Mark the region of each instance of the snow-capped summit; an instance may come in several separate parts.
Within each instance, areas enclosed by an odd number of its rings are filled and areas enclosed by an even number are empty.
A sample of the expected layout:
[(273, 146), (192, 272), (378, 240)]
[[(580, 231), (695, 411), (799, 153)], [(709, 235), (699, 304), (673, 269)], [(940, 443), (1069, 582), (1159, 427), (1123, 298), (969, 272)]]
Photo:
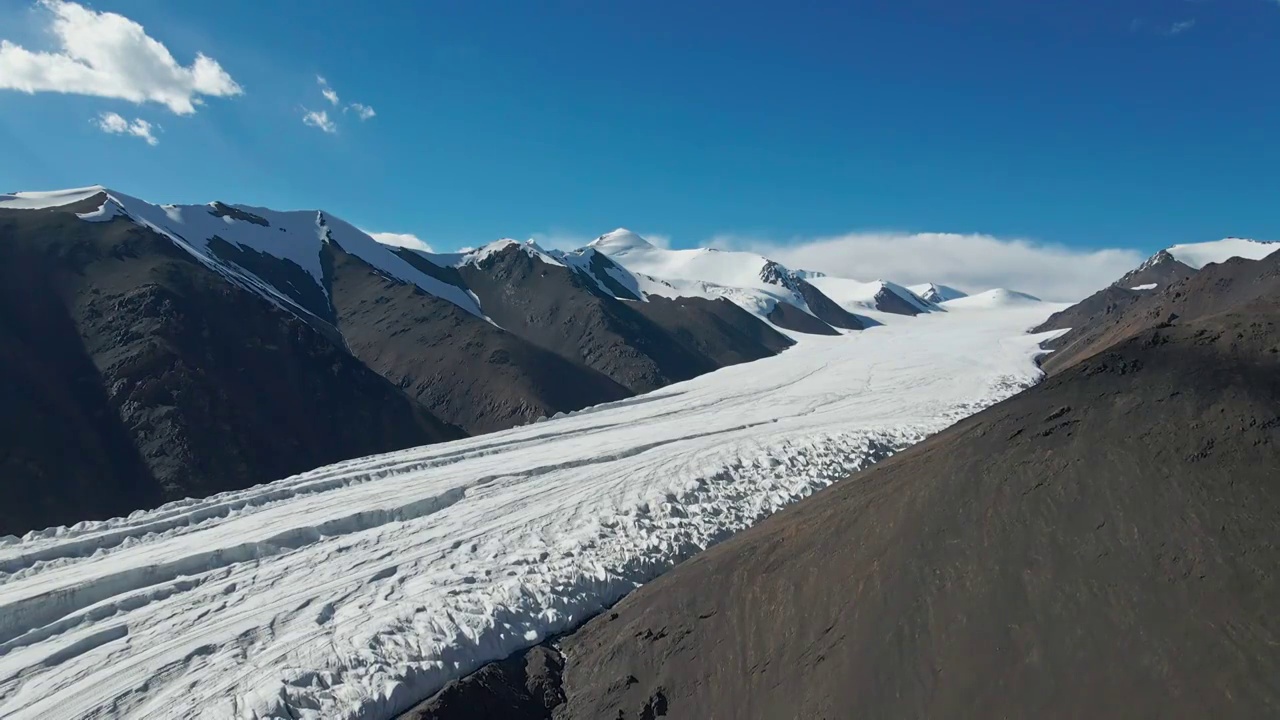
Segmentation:
[(559, 266), (563, 264), (551, 253), (544, 250), (532, 239), (522, 242), (507, 237), (488, 244), (482, 247), (460, 255), (454, 264), (458, 266), (465, 264), (481, 264), (496, 255), (510, 248), (517, 248), (534, 259), (540, 260), (549, 264)]
[(157, 232), (235, 284), (259, 294), (284, 309), (307, 318), (324, 318), (332, 315), (321, 256), (326, 245), (333, 244), (389, 276), (414, 285), (479, 317), (481, 312), (473, 297), (459, 288), (427, 274), (402, 259), (394, 249), (381, 244), (355, 226), (321, 210), (276, 211), (271, 209), (216, 201), (199, 205), (157, 205), (102, 186), (43, 192), (21, 192), (0, 196), (0, 209), (32, 210), (67, 206), (101, 197), (97, 210), (77, 214), (81, 219), (92, 222), (110, 221), (120, 217)]
[(596, 238), (587, 246), (608, 254), (623, 254), (635, 250), (641, 250), (656, 249), (656, 247), (637, 234), (624, 228), (619, 228)]
[(1225, 262), (1234, 257), (1255, 260), (1259, 260), (1280, 249), (1280, 243), (1237, 238), (1226, 238), (1221, 240), (1198, 243), (1179, 244), (1160, 250), (1115, 282), (1115, 287), (1130, 288), (1153, 286), (1162, 287), (1190, 276), (1208, 264)]
[(834, 333), (832, 328), (859, 329), (865, 326), (860, 320), (823, 295), (819, 290), (781, 264), (755, 253), (704, 248), (672, 250), (657, 247), (630, 231), (618, 229), (595, 240), (587, 247), (603, 254), (635, 276), (657, 280), (646, 292), (671, 297), (725, 298), (754, 314), (780, 327), (801, 332)]
[(967, 297), (967, 293), (946, 285), (934, 283), (926, 283), (907, 287), (910, 291), (925, 301), (936, 304)]
[(943, 307), (947, 309), (997, 309), (1042, 302), (1039, 298), (1029, 294), (1002, 288), (997, 288), (944, 302)]
[(916, 315), (940, 310), (935, 304), (920, 297), (910, 290), (898, 284), (882, 280), (865, 282), (844, 278), (823, 275), (809, 278), (809, 282), (851, 312), (875, 311), (897, 315)]

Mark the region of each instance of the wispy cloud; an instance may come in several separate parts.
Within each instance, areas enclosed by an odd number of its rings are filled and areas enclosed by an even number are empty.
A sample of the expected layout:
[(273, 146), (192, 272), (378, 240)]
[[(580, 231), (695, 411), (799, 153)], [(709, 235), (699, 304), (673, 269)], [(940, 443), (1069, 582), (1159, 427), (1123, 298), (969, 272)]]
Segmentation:
[[(1134, 18), (1130, 24), (1130, 31), (1134, 33), (1148, 33), (1170, 37), (1175, 37), (1183, 34), (1193, 29), (1198, 24), (1195, 18), (1169, 23), (1153, 22), (1143, 18)], [(1279, 4), (1280, 0), (1273, 0)]]
[(410, 233), (371, 232), (366, 231), (364, 232), (381, 244), (405, 248), (427, 252), (433, 252), (432, 247), (426, 242), (422, 240), (415, 235)]
[(321, 89), (321, 92), (325, 99), (329, 101), (332, 105), (336, 106), (340, 104), (340, 100), (338, 94), (329, 85), (327, 81), (323, 76), (317, 75), (316, 79)]
[(113, 112), (104, 112), (92, 121), (102, 131), (111, 134), (120, 134), (129, 135), (143, 139), (149, 146), (157, 146), (159, 141), (152, 132), (157, 128), (147, 121), (136, 117), (131, 123), (120, 115)]
[(1143, 255), (1135, 250), (1120, 248), (1087, 250), (1023, 239), (1010, 239), (978, 234), (870, 232), (858, 232), (837, 236), (799, 239), (783, 242), (728, 235), (713, 238), (712, 247), (750, 250), (771, 257), (792, 268), (814, 270), (861, 280), (886, 279), (906, 284), (941, 282), (970, 292), (1000, 287), (1026, 291), (1049, 300), (1078, 300), (1109, 284), (1142, 262)]
[(327, 111), (316, 111), (306, 110), (303, 117), (303, 121), (305, 125), (317, 128), (328, 134), (333, 134), (337, 132), (337, 125), (330, 118)]
[(184, 115), (193, 113), (204, 97), (228, 97), (242, 94), (243, 90), (216, 60), (198, 53), (190, 66), (180, 65), (164, 44), (149, 36), (141, 24), (115, 13), (95, 11), (76, 3), (59, 0), (39, 0), (38, 6), (49, 13), (50, 31), (58, 43), (55, 51), (32, 51), (6, 40), (0, 40), (0, 88), (30, 93), (53, 92), (120, 99), (140, 104), (150, 102), (162, 104), (174, 113)]
[[(332, 106), (336, 108), (340, 107), (343, 114), (351, 112), (362, 122), (369, 120), (377, 115), (373, 107), (357, 102), (348, 103), (344, 107), (337, 91), (333, 88), (325, 77), (317, 74), (315, 78), (324, 99)], [(337, 117), (330, 117), (326, 111), (318, 112), (308, 110), (303, 118), (306, 124), (319, 128), (328, 133), (337, 133)]]

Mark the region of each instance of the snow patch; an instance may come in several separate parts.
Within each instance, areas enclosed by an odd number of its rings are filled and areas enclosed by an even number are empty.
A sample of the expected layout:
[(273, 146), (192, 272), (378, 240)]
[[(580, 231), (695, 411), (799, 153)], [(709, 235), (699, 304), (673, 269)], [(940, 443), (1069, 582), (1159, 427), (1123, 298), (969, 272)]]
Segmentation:
[(121, 206), (112, 199), (107, 198), (97, 210), (84, 213), (77, 213), (77, 217), (88, 222), (108, 222), (117, 217), (128, 217)]
[(1137, 291), (1147, 291), (1155, 289), (1159, 285), (1156, 283), (1149, 283), (1136, 286), (1129, 288), (1130, 290)]

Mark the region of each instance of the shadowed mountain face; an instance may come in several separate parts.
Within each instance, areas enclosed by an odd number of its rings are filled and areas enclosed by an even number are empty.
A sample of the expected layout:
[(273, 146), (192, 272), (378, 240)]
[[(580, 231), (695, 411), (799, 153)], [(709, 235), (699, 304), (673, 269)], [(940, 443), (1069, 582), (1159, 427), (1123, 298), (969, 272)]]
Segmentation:
[(0, 332), (6, 339), (0, 360), (19, 384), (7, 385), (0, 413), (8, 432), (0, 460), (0, 535), (118, 515), (166, 501), (246, 487), (344, 459), (457, 437), (462, 433), (432, 416), (313, 327), (221, 277), (168, 240), (125, 219), (89, 224), (70, 213), (99, 205), (89, 201), (63, 211), (0, 211)]
[(642, 393), (713, 370), (717, 366), (707, 358), (671, 340), (667, 333), (629, 305), (599, 291), (596, 285), (566, 267), (542, 261), (514, 244), (476, 264), (465, 264), (458, 270), (469, 288), (477, 295), (487, 315), (500, 325), (532, 343), (602, 373), (634, 393)]
[(760, 271), (760, 279), (786, 289), (800, 296), (814, 316), (831, 327), (855, 330), (865, 329), (866, 324), (860, 319), (829, 298), (800, 275), (787, 269), (775, 262), (769, 260)]
[(601, 373), (531, 343), (414, 286), (390, 278), (332, 243), (325, 246), (339, 328), (353, 354), (440, 417), (473, 433), (488, 432), (532, 421), (539, 417), (629, 397), (631, 392)]
[(913, 316), (926, 312), (900, 295), (885, 287), (875, 294), (874, 300), (876, 309), (882, 312)]
[(1200, 318), (1239, 307), (1256, 299), (1275, 298), (1280, 290), (1280, 255), (1273, 255), (1258, 261), (1234, 258), (1220, 264), (1212, 264), (1186, 277), (1148, 291), (1133, 291), (1117, 286), (1109, 287), (1074, 306), (1052, 316), (1034, 331), (1071, 328), (1069, 332), (1046, 345), (1054, 351), (1042, 365), (1048, 373), (1058, 372), (1110, 345), (1145, 329)]
[(4, 441), (0, 447), (0, 534), (122, 515), (168, 501), (242, 488), (338, 461), (512, 426), (632, 396), (729, 365), (777, 354), (793, 342), (732, 303), (694, 298), (644, 302), (624, 285), (628, 275), (601, 254), (574, 270), (514, 245), (476, 264), (438, 265), (421, 253), (386, 250), (358, 231), (319, 213), (257, 213), (219, 203), (167, 210), (106, 191), (71, 205), (41, 210), (0, 210), (0, 369), (12, 381), (1, 390)]
[(696, 557), (640, 589), (560, 642), (565, 668), (512, 661), (487, 667), (484, 684), (462, 680), (413, 710), (419, 718), (462, 718), (460, 698), (514, 691), (531, 683), (557, 686), (542, 706), (521, 705), (517, 718), (774, 717), (1272, 717), (1280, 713), (1280, 620), (1274, 611), (1280, 596), (1280, 308), (1265, 288), (1273, 268), (1241, 261), (1215, 277), (1209, 269), (1196, 275), (1198, 298), (1188, 288), (1164, 301), (1182, 317), (1139, 329), (1060, 370), (1044, 382), (788, 509)]
[(1114, 285), (1126, 289), (1154, 284), (1160, 287), (1185, 279), (1196, 273), (1196, 269), (1178, 260), (1166, 250), (1160, 250), (1140, 266), (1119, 279)]
[(798, 291), (815, 316), (834, 327), (855, 330), (865, 329), (868, 325), (864, 320), (849, 312), (840, 306), (807, 281), (797, 278), (795, 284)]
[(822, 321), (791, 304), (782, 302), (778, 302), (768, 314), (767, 319), (776, 326), (787, 330), (809, 334), (834, 336), (839, 334), (839, 331)]
[[(691, 298), (674, 301), (652, 297), (649, 302), (625, 301), (601, 289), (595, 280), (565, 267), (544, 262), (514, 244), (475, 264), (462, 265), (458, 273), (476, 295), (488, 316), (524, 340), (612, 379), (632, 393), (642, 393), (728, 365), (773, 355), (792, 344), (790, 340), (734, 305)], [(610, 263), (603, 255), (594, 254), (595, 262)], [(609, 278), (602, 268), (592, 268), (598, 275)], [(617, 291), (630, 294), (614, 281)]]
[(707, 358), (718, 368), (775, 355), (793, 345), (793, 341), (775, 330), (727, 299), (683, 298), (668, 299), (654, 296), (644, 303), (630, 306), (670, 334), (672, 338), (692, 352)]

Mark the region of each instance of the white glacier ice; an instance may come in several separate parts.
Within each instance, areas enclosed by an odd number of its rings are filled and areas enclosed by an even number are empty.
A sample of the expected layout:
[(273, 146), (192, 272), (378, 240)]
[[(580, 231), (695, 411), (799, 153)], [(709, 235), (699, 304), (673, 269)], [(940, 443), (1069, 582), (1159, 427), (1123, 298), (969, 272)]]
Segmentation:
[(968, 312), (935, 313), (837, 337), (808, 336), (779, 356), (721, 370), (647, 395), (494, 434), (341, 463), (255, 488), (171, 504), (122, 518), (0, 539), (0, 718), (386, 718), (406, 708), (450, 680), (556, 633), (570, 629), (683, 559), (836, 480), (1036, 381), (1039, 337), (1023, 333), (1061, 307), (1019, 298), (1017, 302), (986, 302)]

